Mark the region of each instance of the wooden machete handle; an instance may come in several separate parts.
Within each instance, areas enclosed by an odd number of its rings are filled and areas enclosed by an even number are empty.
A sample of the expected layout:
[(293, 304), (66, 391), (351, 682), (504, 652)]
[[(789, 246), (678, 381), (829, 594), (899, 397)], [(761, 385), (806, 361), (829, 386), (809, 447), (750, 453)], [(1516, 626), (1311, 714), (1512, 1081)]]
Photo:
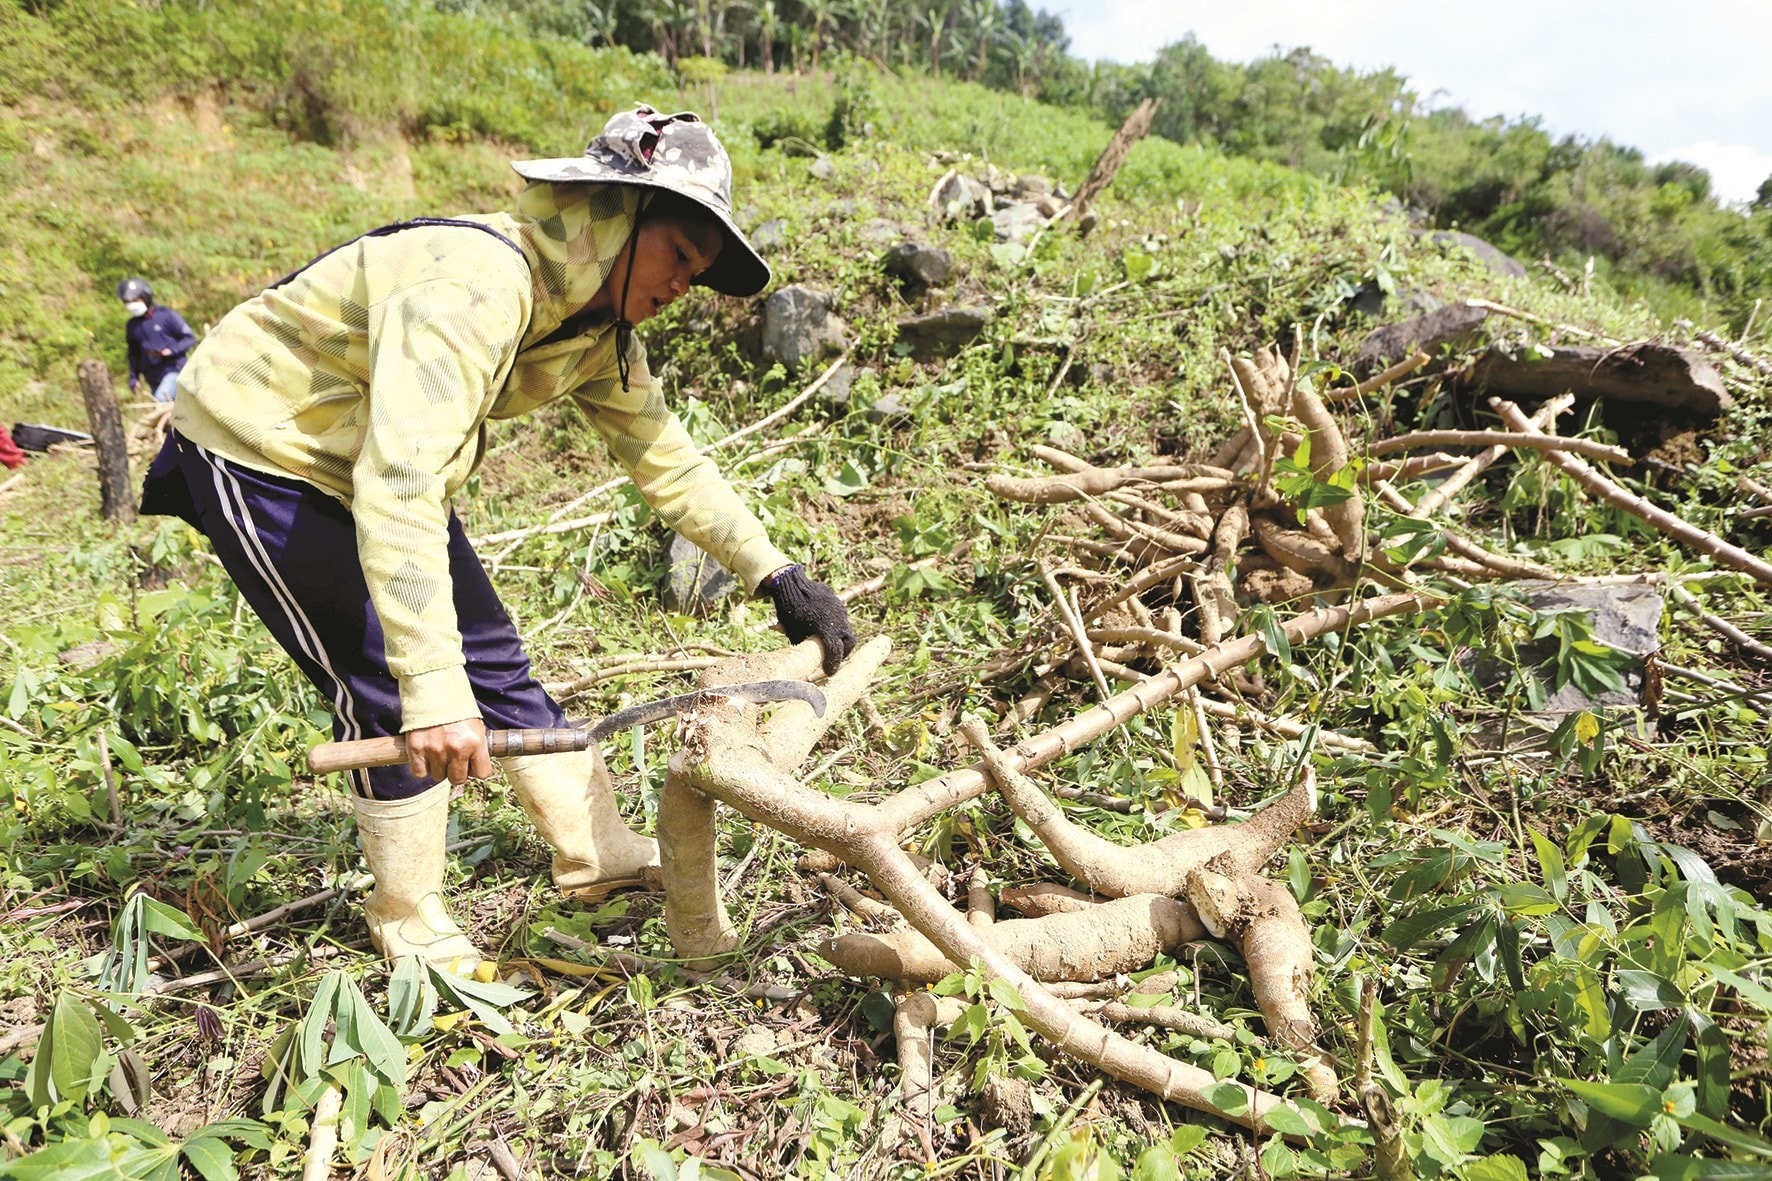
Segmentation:
[[(308, 755), (308, 768), (315, 775), (339, 771), (405, 763), (408, 757), (405, 739), (396, 735), (351, 741), (323, 743), (311, 748)], [(489, 730), (487, 737), (488, 751), (494, 757), (559, 753), (586, 750), (592, 743), (592, 732), (587, 728)]]

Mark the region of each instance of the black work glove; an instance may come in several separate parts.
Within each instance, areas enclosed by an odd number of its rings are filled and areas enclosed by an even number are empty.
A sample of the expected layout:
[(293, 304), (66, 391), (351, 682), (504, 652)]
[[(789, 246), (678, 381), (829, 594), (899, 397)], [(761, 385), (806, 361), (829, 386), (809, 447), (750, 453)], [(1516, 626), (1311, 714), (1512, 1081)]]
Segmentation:
[(790, 641), (797, 644), (816, 635), (824, 647), (824, 670), (827, 676), (834, 674), (841, 663), (855, 648), (858, 642), (845, 605), (828, 585), (809, 578), (798, 564), (785, 567), (766, 581), (765, 587), (774, 602), (779, 623)]

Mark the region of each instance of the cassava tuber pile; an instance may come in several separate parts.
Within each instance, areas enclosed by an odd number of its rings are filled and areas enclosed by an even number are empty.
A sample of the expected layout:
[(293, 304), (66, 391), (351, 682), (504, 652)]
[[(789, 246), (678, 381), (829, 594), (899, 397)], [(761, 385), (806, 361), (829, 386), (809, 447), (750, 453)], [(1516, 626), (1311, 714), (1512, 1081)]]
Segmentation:
[[(1389, 616), (1424, 611), (1439, 599), (1413, 582), (1425, 567), (1449, 580), (1542, 575), (1543, 567), (1496, 555), (1445, 529), (1446, 556), (1397, 566), (1367, 540), (1368, 506), (1426, 520), (1520, 438), (1550, 431), (1564, 404), (1550, 402), (1529, 422), (1513, 413), (1509, 432), (1432, 432), (1375, 447), (1350, 440), (1331, 408), (1422, 364), (1424, 355), (1326, 399), (1276, 349), (1228, 362), (1246, 424), (1205, 462), (1105, 468), (1048, 446), (1030, 450), (1057, 472), (1041, 479), (992, 474), (989, 491), (1054, 514), (1045, 541), (1069, 548), (1062, 563), (1029, 556), (1054, 602), (1045, 619), (1016, 648), (923, 693), (925, 697), (1014, 675), (1032, 685), (1003, 709), (1009, 725), (1035, 718), (1073, 684), (1101, 702), (1004, 752), (976, 717), (959, 728), (981, 761), (867, 802), (832, 798), (799, 782), (801, 764), (842, 711), (861, 701), (891, 646), (881, 638), (861, 647), (825, 686), (830, 709), (819, 719), (802, 703), (783, 704), (766, 723), (752, 707), (716, 699), (684, 719), (684, 747), (671, 762), (658, 815), (669, 934), (680, 956), (694, 963), (737, 946), (715, 872), (715, 811), (723, 803), (827, 856), (813, 867), (834, 897), (867, 920), (868, 933), (839, 934), (822, 953), (847, 973), (885, 977), (907, 988), (897, 1020), (904, 1075), (898, 1136), (913, 1135), (930, 1154), (933, 1031), (963, 1010), (915, 987), (972, 967), (1013, 986), (1022, 1001), (1019, 1019), (1063, 1051), (1155, 1094), (1260, 1130), (1284, 1098), (1237, 1084), (1245, 1102), (1228, 1104), (1214, 1076), (1120, 1035), (1099, 1021), (1141, 1021), (1219, 1038), (1227, 1027), (1173, 1007), (1147, 1011), (1116, 1003), (1129, 973), (1208, 935), (1237, 947), (1270, 1044), (1294, 1054), (1314, 1099), (1338, 1106), (1338, 1078), (1318, 1043), (1319, 1025), (1309, 1005), (1313, 958), (1309, 931), (1291, 891), (1261, 871), (1315, 809), (1315, 779), (1307, 760), (1291, 788), (1249, 820), (1179, 832), (1129, 850), (1076, 825), (1026, 773), (1173, 699), (1195, 718), (1203, 758), (1212, 761), (1209, 723), (1234, 722), (1357, 751), (1371, 744), (1261, 712), (1261, 680), (1244, 669), (1266, 653)], [(996, 791), (1086, 892), (1055, 884), (1009, 886), (993, 899), (983, 869), (964, 883), (970, 910), (959, 913), (903, 844), (919, 825), (988, 791)], [(817, 675), (823, 654), (814, 643), (709, 668), (703, 683)], [(1237, 634), (1241, 607), (1311, 597), (1327, 600), (1259, 633)], [(1482, 448), (1469, 460), (1439, 453), (1365, 464), (1365, 455), (1430, 444)], [(1456, 468), (1437, 490), (1412, 504), (1390, 481)], [(840, 863), (864, 874), (878, 896), (864, 894), (835, 874)], [(1363, 580), (1400, 592), (1360, 598)], [(996, 919), (998, 901), (1024, 918)]]

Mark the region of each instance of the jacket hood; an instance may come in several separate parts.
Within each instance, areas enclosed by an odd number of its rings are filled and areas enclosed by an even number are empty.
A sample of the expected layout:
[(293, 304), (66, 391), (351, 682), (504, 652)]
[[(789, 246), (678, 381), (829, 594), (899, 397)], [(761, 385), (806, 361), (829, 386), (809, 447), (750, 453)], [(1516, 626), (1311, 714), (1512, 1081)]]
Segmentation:
[(517, 240), (530, 264), (535, 307), (521, 348), (531, 346), (552, 334), (565, 320), (581, 311), (610, 278), (616, 256), (631, 237), (641, 194), (635, 187), (609, 184), (559, 184), (535, 180), (518, 193), (512, 215), (516, 221)]

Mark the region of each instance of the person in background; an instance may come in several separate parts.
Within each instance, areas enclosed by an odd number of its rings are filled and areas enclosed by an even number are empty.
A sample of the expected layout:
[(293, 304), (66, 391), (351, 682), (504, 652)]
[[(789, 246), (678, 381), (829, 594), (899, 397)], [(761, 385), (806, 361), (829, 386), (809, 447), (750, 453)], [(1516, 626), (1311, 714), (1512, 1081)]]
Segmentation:
[(153, 400), (168, 404), (175, 399), (177, 378), (196, 339), (183, 318), (171, 308), (155, 305), (149, 283), (138, 277), (129, 277), (118, 283), (117, 294), (130, 318), (126, 327), (129, 370), (128, 387), (133, 394), (145, 379)]
[(26, 461), (26, 457), (13, 440), (9, 431), (5, 426), (0, 425), (0, 464), (9, 469), (16, 469), (22, 466)]

